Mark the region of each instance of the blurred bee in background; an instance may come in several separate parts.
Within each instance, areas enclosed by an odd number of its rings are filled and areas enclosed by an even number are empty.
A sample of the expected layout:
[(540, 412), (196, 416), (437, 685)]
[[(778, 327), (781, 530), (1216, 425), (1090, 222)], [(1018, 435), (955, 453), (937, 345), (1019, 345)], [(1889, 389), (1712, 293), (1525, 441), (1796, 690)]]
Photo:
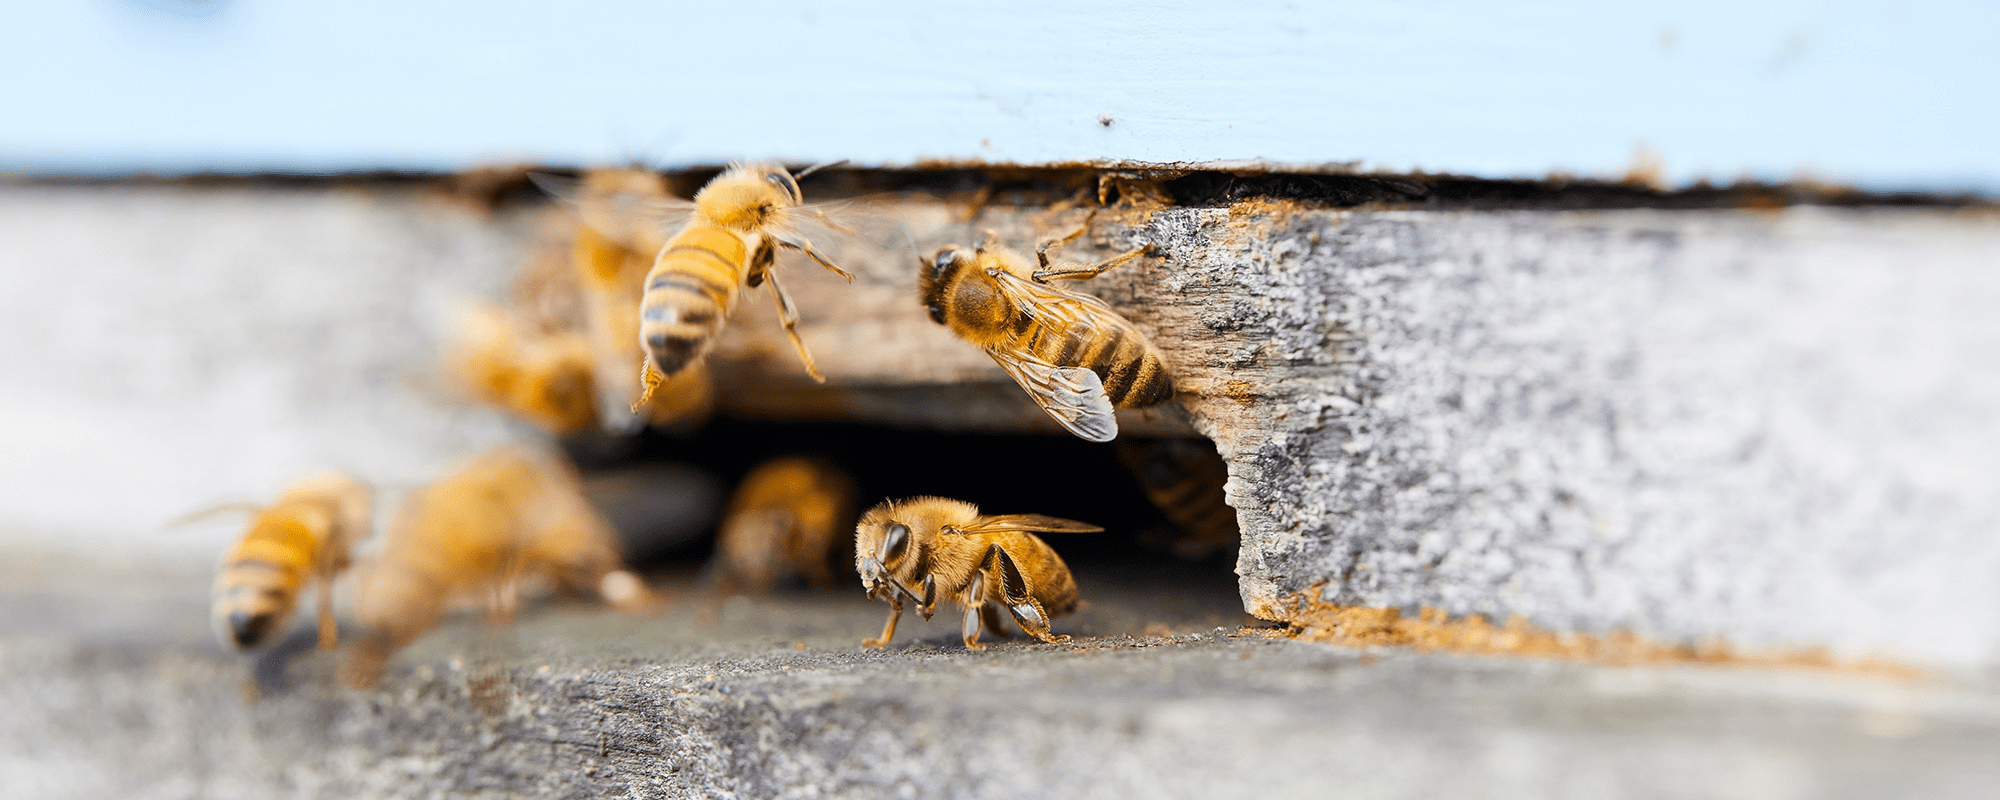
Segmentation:
[(597, 423), (598, 407), (592, 381), (592, 353), (586, 337), (573, 332), (539, 330), (507, 309), (481, 304), (468, 311), (461, 327), (459, 341), (448, 361), (452, 372), (482, 401), (519, 416), (557, 435), (576, 433)]
[[(796, 330), (798, 312), (773, 271), (777, 247), (800, 251), (820, 265), (852, 281), (853, 276), (822, 255), (802, 233), (800, 226), (811, 221), (828, 230), (842, 230), (819, 210), (805, 205), (797, 180), (826, 165), (811, 167), (794, 176), (777, 164), (734, 164), (702, 188), (691, 203), (663, 198), (653, 203), (656, 213), (649, 215), (667, 228), (685, 217), (677, 232), (664, 243), (643, 281), (637, 339), (645, 352), (640, 371), (640, 405), (648, 402), (664, 383), (701, 362), (715, 342), (742, 286), (753, 288), (768, 283), (781, 320), (808, 373), (817, 381), (825, 381)], [(618, 215), (620, 210), (588, 192), (566, 193), (573, 198), (587, 220)]]
[(303, 478), (286, 489), (274, 505), (259, 509), (244, 536), (225, 555), (213, 588), (213, 623), (224, 644), (247, 650), (264, 644), (290, 621), (301, 591), (308, 582), (315, 584), (319, 648), (333, 650), (338, 636), (331, 599), (333, 579), (349, 565), (352, 548), (369, 535), (371, 515), (370, 489), (343, 474), (323, 473)]
[[(1139, 330), (1099, 298), (1046, 283), (1052, 279), (1088, 279), (1149, 252), (1151, 245), (1133, 249), (1092, 266), (1050, 265), (1047, 242), (1037, 249), (1037, 267), (1031, 267), (1025, 258), (997, 246), (997, 235), (989, 231), (984, 242), (970, 252), (958, 245), (947, 245), (920, 266), (920, 295), (932, 319), (965, 340), (983, 348), (1054, 420), (1087, 441), (1106, 442), (1118, 436), (1113, 407), (1143, 407), (1166, 401), (1174, 391), (1161, 354)], [(1081, 235), (1080, 228), (1060, 242)]]
[(614, 531), (584, 499), (577, 475), (566, 464), (519, 449), (506, 448), (479, 457), (408, 499), (398, 515), (379, 554), (359, 575), (355, 614), (370, 634), (353, 650), (342, 677), (351, 685), (364, 688), (377, 682), (390, 656), (434, 627), (452, 599), (482, 599), (491, 621), (511, 622), (523, 582), (546, 578), (564, 593), (598, 596), (615, 607), (630, 610), (651, 606), (656, 600), (641, 578), (625, 569)]
[(717, 596), (736, 593), (765, 594), (780, 581), (802, 576), (813, 589), (830, 589), (836, 584), (830, 565), (835, 550), (845, 544), (856, 516), (855, 484), (840, 468), (820, 459), (793, 456), (769, 460), (747, 474), (730, 500), (718, 537), (710, 570)]
[(1237, 547), (1241, 538), (1235, 511), (1227, 502), (1225, 487), (1228, 477), (1227, 467), (1212, 443), (1204, 439), (1174, 438), (1160, 439), (1119, 440), (1114, 446), (1121, 461), (1130, 469), (1147, 497), (1183, 534), (1162, 543), (1181, 558), (1196, 559), (1225, 548)]
[(1101, 532), (1099, 526), (1041, 515), (982, 516), (973, 503), (938, 497), (920, 497), (902, 501), (885, 501), (862, 516), (856, 528), (856, 567), (869, 597), (890, 601), (892, 608), (880, 638), (863, 640), (866, 647), (885, 647), (891, 639), (907, 597), (926, 620), (930, 618), (940, 595), (963, 607), (962, 638), (968, 650), (983, 650), (979, 640), (981, 627), (999, 637), (1006, 637), (998, 611), (1004, 607), (1023, 631), (1046, 643), (1063, 643), (1070, 637), (1050, 634), (1049, 619), (1075, 610), (1079, 601), (1073, 576), (1055, 551), (1031, 532)]

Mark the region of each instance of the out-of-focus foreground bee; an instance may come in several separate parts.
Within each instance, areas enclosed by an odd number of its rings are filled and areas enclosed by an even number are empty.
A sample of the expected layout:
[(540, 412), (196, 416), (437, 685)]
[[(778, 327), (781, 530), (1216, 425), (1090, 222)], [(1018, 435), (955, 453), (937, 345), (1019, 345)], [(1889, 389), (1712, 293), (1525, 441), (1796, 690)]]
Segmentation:
[(885, 501), (862, 516), (856, 528), (856, 567), (870, 598), (889, 600), (892, 608), (880, 638), (864, 640), (865, 647), (885, 647), (891, 639), (907, 597), (928, 620), (940, 595), (965, 608), (961, 634), (968, 649), (983, 650), (978, 640), (982, 625), (996, 636), (1006, 637), (998, 610), (1003, 607), (1024, 631), (1045, 642), (1062, 643), (1070, 638), (1049, 632), (1049, 619), (1074, 610), (1078, 602), (1076, 586), (1068, 568), (1054, 550), (1031, 532), (1100, 532), (1099, 526), (1040, 515), (982, 516), (975, 504), (946, 498), (920, 497), (902, 501)]
[(477, 305), (465, 315), (456, 352), (449, 360), (460, 380), (482, 401), (522, 417), (555, 434), (572, 434), (598, 423), (598, 408), (592, 382), (592, 353), (586, 337), (570, 331), (541, 331), (510, 312), (495, 306)]
[[(773, 271), (776, 247), (798, 250), (824, 267), (852, 281), (853, 276), (827, 259), (799, 232), (798, 224), (810, 218), (830, 226), (823, 213), (805, 206), (796, 178), (778, 164), (735, 164), (705, 185), (683, 212), (692, 216), (664, 246), (645, 278), (639, 326), (640, 341), (648, 354), (641, 364), (641, 403), (646, 402), (662, 383), (700, 361), (712, 347), (736, 299), (739, 286), (756, 287), (768, 282), (781, 320), (808, 373), (817, 381), (825, 381), (796, 331), (798, 312)], [(802, 178), (817, 167), (800, 172)]]
[(843, 471), (828, 462), (808, 457), (783, 457), (766, 462), (747, 474), (730, 501), (718, 537), (712, 570), (717, 594), (737, 593), (764, 594), (779, 581), (802, 575), (814, 589), (829, 589), (835, 585), (829, 562), (835, 549), (843, 543), (856, 515), (854, 484)]
[(259, 646), (289, 623), (302, 588), (309, 580), (315, 584), (320, 649), (329, 651), (336, 645), (337, 629), (331, 603), (332, 580), (349, 565), (351, 548), (369, 535), (372, 502), (368, 488), (343, 474), (325, 473), (303, 478), (286, 489), (275, 504), (258, 511), (244, 537), (225, 555), (214, 586), (213, 622), (221, 640), (242, 650)]
[(1131, 470), (1147, 497), (1184, 534), (1164, 544), (1175, 554), (1192, 560), (1218, 550), (1239, 545), (1240, 533), (1235, 510), (1228, 505), (1224, 486), (1228, 479), (1227, 467), (1211, 442), (1204, 439), (1174, 438), (1160, 439), (1119, 440), (1114, 446), (1122, 462)]
[(1118, 436), (1113, 407), (1143, 407), (1165, 401), (1174, 391), (1160, 353), (1138, 329), (1099, 298), (1045, 283), (1051, 279), (1087, 279), (1148, 252), (1150, 245), (1125, 252), (1093, 266), (1049, 266), (1046, 244), (1037, 250), (1038, 269), (1024, 258), (997, 246), (997, 237), (989, 231), (985, 241), (969, 253), (959, 245), (944, 246), (919, 272), (921, 296), (933, 321), (947, 326), (959, 337), (983, 348), (1051, 417), (1072, 433), (1088, 441), (1105, 442)]
[(523, 450), (507, 448), (482, 456), (411, 497), (399, 512), (380, 554), (360, 575), (355, 614), (370, 633), (353, 651), (343, 677), (351, 686), (372, 686), (390, 655), (433, 628), (451, 600), (472, 597), (482, 598), (493, 621), (511, 620), (522, 581), (547, 577), (563, 592), (598, 595), (614, 606), (630, 609), (650, 605), (653, 597), (640, 578), (623, 568), (620, 550), (612, 529), (584, 499), (578, 477), (567, 465)]

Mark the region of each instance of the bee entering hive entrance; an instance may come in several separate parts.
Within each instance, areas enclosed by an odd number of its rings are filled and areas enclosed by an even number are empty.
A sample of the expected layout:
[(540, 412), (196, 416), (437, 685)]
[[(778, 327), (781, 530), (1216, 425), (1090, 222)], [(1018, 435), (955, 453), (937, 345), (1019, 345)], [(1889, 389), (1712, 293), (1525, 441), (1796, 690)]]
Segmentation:
[[(1091, 578), (1192, 584), (1233, 594), (1237, 534), (1234, 514), (1220, 495), (1226, 475), (1212, 445), (1200, 438), (1124, 439), (1107, 446), (1064, 436), (946, 433), (844, 423), (776, 423), (724, 419), (686, 436), (649, 432), (612, 444), (597, 438), (570, 437), (564, 446), (581, 467), (597, 501), (624, 537), (635, 567), (656, 573), (683, 574), (726, 559), (728, 530), (754, 515), (756, 484), (780, 481), (774, 492), (798, 497), (821, 491), (845, 491), (853, 500), (839, 511), (842, 540), (833, 546), (831, 588), (844, 592), (860, 587), (851, 556), (854, 522), (860, 512), (886, 499), (934, 496), (967, 500), (991, 514), (1031, 513), (1080, 521), (1105, 528), (1103, 533), (1051, 533), (1043, 537), (1081, 577), (1087, 597)], [(802, 573), (765, 579), (767, 590), (824, 585), (825, 577)], [(666, 503), (680, 517), (665, 522), (638, 507)], [(818, 469), (836, 475), (824, 479), (779, 477), (785, 471)], [(846, 483), (831, 489), (819, 488), (828, 481)]]

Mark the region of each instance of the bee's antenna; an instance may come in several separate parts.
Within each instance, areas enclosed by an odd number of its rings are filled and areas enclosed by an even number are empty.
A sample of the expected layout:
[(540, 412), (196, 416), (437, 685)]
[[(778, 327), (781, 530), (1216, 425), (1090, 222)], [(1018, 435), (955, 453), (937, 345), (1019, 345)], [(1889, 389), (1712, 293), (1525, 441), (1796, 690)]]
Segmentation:
[(226, 502), (191, 511), (167, 522), (165, 528), (175, 528), (185, 526), (223, 513), (236, 512), (253, 514), (263, 510), (263, 506), (245, 502)]
[(812, 165), (793, 175), (794, 180), (800, 180), (813, 173), (820, 170), (847, 164), (850, 159), (842, 159), (834, 161), (824, 162)]
[(908, 227), (907, 223), (899, 223), (899, 229), (910, 246), (914, 255), (917, 257), (920, 263), (925, 263), (921, 250), (916, 244), (912, 235)]

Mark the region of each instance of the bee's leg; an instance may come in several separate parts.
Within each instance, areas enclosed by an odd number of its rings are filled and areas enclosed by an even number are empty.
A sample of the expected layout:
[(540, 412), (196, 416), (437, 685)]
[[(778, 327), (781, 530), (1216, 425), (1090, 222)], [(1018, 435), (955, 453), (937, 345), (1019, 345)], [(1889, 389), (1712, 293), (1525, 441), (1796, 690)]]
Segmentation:
[(983, 236), (981, 241), (975, 248), (975, 253), (982, 254), (990, 250), (997, 250), (1000, 246), (1000, 238), (998, 232), (993, 229), (987, 229), (983, 231)]
[(816, 250), (810, 242), (803, 238), (786, 238), (773, 236), (774, 240), (779, 244), (792, 249), (799, 250), (821, 266), (841, 276), (851, 282), (854, 278), (853, 274), (837, 266)]
[(972, 603), (966, 607), (962, 625), (962, 638), (968, 650), (978, 651), (986, 649), (984, 645), (979, 643), (981, 619), (981, 609), (986, 606), (984, 574), (976, 571), (966, 592)]
[(1050, 263), (1046, 252), (1054, 247), (1066, 245), (1078, 238), (1086, 232), (1088, 225), (1087, 220), (1085, 224), (1080, 224), (1068, 233), (1058, 237), (1053, 237), (1040, 241), (1037, 246), (1036, 253), (1038, 265), (1042, 270), (1048, 270)]
[(988, 603), (982, 605), (980, 610), (982, 623), (986, 631), (998, 638), (1011, 638), (1011, 633), (1005, 629), (1003, 619), (1000, 614), (998, 606)]
[(755, 236), (751, 254), (747, 261), (744, 281), (746, 286), (754, 289), (761, 285), (767, 276), (775, 259), (775, 248), (770, 237)]
[(784, 328), (809, 374), (816, 382), (825, 383), (827, 379), (817, 368), (811, 355), (796, 331), (798, 314), (788, 294), (777, 280), (775, 271), (767, 271), (765, 275)]
[(332, 583), (329, 576), (321, 575), (316, 580), (316, 593), (318, 640), (318, 648), (322, 651), (333, 651), (337, 645), (338, 629), (332, 606)]
[(899, 595), (891, 593), (890, 600), (892, 608), (880, 637), (873, 639), (865, 639), (863, 643), (864, 647), (877, 648), (885, 647), (892, 637), (902, 612), (902, 603)]
[(636, 414), (650, 401), (656, 389), (665, 381), (665, 377), (652, 367), (650, 356), (642, 356), (640, 382), (642, 387), (642, 391), (638, 399), (631, 404), (630, 411)]
[(1069, 265), (1050, 267), (1045, 257), (1041, 261), (1042, 268), (1035, 271), (1032, 276), (1035, 280), (1044, 282), (1057, 279), (1076, 280), (1086, 280), (1095, 277), (1103, 272), (1126, 263), (1153, 250), (1153, 244), (1149, 243), (1143, 246), (1132, 249), (1091, 266)]
[(935, 576), (927, 574), (921, 585), (923, 590), (918, 607), (918, 611), (924, 619), (929, 620), (934, 612), (936, 597)]
[(1063, 643), (1069, 641), (1069, 636), (1051, 634), (1049, 627), (1048, 616), (1040, 603), (1034, 598), (1032, 589), (1010, 555), (998, 544), (990, 546), (985, 560), (987, 565), (997, 563), (1002, 580), (1001, 589), (1002, 601), (1011, 615), (1024, 632), (1046, 643)]

